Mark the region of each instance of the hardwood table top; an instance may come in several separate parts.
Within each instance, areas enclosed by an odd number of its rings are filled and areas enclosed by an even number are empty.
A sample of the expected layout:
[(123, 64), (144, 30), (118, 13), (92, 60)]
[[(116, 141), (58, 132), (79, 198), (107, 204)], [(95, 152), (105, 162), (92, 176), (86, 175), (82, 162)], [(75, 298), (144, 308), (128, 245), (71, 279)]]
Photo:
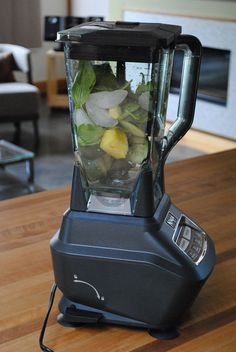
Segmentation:
[[(217, 257), (215, 269), (194, 303), (187, 318), (180, 328), (181, 335), (177, 339), (162, 341), (154, 339), (143, 329), (110, 326), (84, 326), (76, 329), (62, 327), (56, 322), (57, 304), (60, 292), (57, 295), (45, 335), (45, 344), (55, 351), (98, 352), (179, 352), (198, 352), (223, 351), (232, 352), (236, 350), (236, 204), (236, 149), (229, 151), (181, 161), (166, 165), (166, 191), (171, 196), (173, 203), (185, 212), (205, 229), (215, 242)], [(30, 352), (39, 351), (38, 342), (39, 332), (47, 309), (49, 294), (53, 279), (49, 243), (50, 239), (60, 225), (63, 212), (69, 204), (69, 187), (39, 193), (0, 202), (0, 352)]]

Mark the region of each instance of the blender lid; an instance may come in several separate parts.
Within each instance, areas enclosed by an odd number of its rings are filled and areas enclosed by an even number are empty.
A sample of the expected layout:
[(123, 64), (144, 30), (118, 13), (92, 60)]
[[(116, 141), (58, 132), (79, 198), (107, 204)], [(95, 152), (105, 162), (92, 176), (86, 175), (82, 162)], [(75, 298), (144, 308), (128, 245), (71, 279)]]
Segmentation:
[(82, 24), (72, 28), (58, 32), (57, 37), (57, 41), (62, 42), (71, 42), (88, 45), (104, 46), (108, 45), (115, 46), (148, 47), (169, 47), (175, 43), (177, 37), (181, 32), (181, 27), (173, 25), (154, 23), (124, 22), (115, 22), (111, 21), (97, 22), (95, 21)]

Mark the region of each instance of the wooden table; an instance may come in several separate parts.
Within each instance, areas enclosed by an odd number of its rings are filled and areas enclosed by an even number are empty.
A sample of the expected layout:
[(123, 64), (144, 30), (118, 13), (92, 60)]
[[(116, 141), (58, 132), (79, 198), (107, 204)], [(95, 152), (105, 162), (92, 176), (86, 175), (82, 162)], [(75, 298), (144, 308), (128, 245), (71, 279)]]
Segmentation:
[[(47, 330), (45, 343), (56, 351), (77, 352), (162, 352), (166, 351), (179, 352), (227, 351), (232, 352), (236, 350), (236, 221), (236, 148), (235, 150), (173, 163), (166, 166), (166, 190), (171, 196), (173, 202), (194, 219), (208, 232), (215, 241), (217, 256), (217, 262), (213, 273), (200, 293), (181, 329), (181, 336), (177, 339), (166, 341), (155, 340), (145, 331), (133, 328), (109, 326), (90, 327), (86, 326), (77, 329), (65, 328), (56, 323), (57, 303), (54, 306)], [(38, 344), (39, 331), (47, 308), (49, 293), (53, 278), (49, 248), (49, 240), (60, 225), (63, 212), (69, 204), (69, 188), (63, 188), (0, 202), (0, 248), (1, 252), (0, 293), (0, 352), (30, 352), (39, 351)]]

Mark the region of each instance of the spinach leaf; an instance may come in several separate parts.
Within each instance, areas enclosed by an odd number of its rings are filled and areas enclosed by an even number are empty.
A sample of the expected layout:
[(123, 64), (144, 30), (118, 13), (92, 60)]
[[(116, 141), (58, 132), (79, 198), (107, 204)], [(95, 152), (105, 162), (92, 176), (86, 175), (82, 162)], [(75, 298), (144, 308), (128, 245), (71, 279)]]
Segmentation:
[(95, 65), (94, 68), (95, 73), (96, 77), (96, 84), (94, 88), (97, 91), (111, 91), (119, 88), (116, 78), (113, 72), (109, 63), (104, 63), (106, 64), (99, 65)]
[(135, 120), (141, 123), (146, 122), (148, 119), (148, 114), (145, 110), (141, 109), (139, 109), (133, 112), (128, 110), (125, 110), (125, 114), (126, 113), (128, 117), (132, 117)]
[(75, 106), (76, 109), (80, 109), (88, 99), (89, 96), (94, 86), (96, 81), (96, 77), (92, 66), (90, 62), (81, 60), (78, 65), (78, 71), (75, 78), (72, 88), (71, 95), (72, 93), (72, 98), (74, 102)]
[(94, 91), (112, 91), (118, 89), (125, 89), (129, 91), (132, 80), (123, 82), (123, 84), (119, 84), (117, 81), (117, 78), (113, 72), (111, 67), (109, 63), (103, 63), (105, 64), (98, 65), (94, 65), (94, 69), (96, 77), (96, 83), (94, 87)]
[(88, 124), (81, 124), (81, 125), (77, 127), (77, 133), (78, 141), (79, 145), (83, 146), (94, 145), (99, 143), (104, 132), (104, 129), (101, 127), (96, 125)]
[(140, 106), (136, 101), (132, 100), (125, 102), (122, 107), (123, 111), (122, 118), (128, 117), (127, 116), (131, 113), (132, 113), (136, 111), (140, 108)]
[(153, 83), (154, 82), (150, 81), (146, 83), (145, 82), (144, 75), (145, 74), (141, 73), (142, 79), (141, 83), (138, 86), (135, 93), (137, 94), (141, 94), (148, 91), (153, 91), (154, 87), (153, 88)]

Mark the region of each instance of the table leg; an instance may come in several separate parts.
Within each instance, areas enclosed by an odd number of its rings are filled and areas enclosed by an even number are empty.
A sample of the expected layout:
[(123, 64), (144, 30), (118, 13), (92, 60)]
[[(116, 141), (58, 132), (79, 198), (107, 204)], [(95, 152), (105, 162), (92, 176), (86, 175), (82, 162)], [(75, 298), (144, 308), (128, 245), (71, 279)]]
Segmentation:
[(51, 106), (53, 105), (53, 99), (58, 93), (57, 83), (56, 76), (56, 70), (55, 57), (51, 55), (49, 55), (48, 58), (48, 70), (47, 89), (47, 95), (48, 105)]
[(34, 159), (32, 158), (27, 160), (26, 161), (26, 169), (27, 179), (29, 184), (33, 184), (34, 182)]

